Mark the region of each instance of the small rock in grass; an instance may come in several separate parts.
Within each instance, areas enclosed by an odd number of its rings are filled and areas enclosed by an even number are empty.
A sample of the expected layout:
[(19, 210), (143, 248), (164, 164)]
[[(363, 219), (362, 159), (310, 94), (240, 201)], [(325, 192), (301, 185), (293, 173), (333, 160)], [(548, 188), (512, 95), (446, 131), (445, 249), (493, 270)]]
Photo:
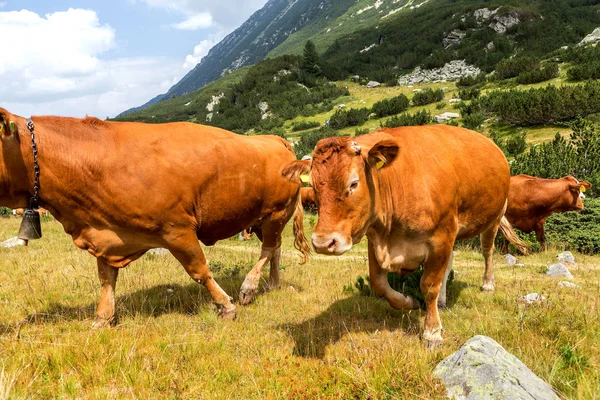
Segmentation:
[(573, 264), (575, 263), (575, 259), (573, 254), (569, 251), (565, 251), (557, 255), (557, 258), (559, 262), (561, 262)]
[(8, 248), (12, 248), (18, 246), (22, 246), (23, 244), (24, 243), (17, 238), (19, 237), (14, 237), (12, 238), (7, 240), (0, 243), (0, 247)]
[(556, 285), (567, 288), (572, 288), (576, 289), (580, 288), (580, 286), (574, 283), (566, 281), (561, 281)]
[(289, 290), (291, 291), (295, 291), (295, 288), (293, 286), (289, 286)]
[(163, 248), (156, 248), (148, 251), (149, 254), (158, 255), (162, 255), (169, 254), (169, 252), (167, 249)]
[(515, 267), (524, 268), (525, 266), (525, 264), (519, 263), (514, 265)]
[(573, 277), (571, 273), (565, 264), (561, 263), (556, 263), (548, 267), (546, 275), (553, 277), (564, 277), (568, 279), (573, 279)]
[(522, 298), (523, 301), (528, 304), (532, 304), (544, 302), (546, 301), (546, 299), (543, 295), (536, 293), (531, 293), (524, 296)]
[(510, 254), (505, 254), (506, 264), (509, 265), (515, 265), (517, 262), (517, 258)]
[(440, 378), (445, 384), (448, 398), (463, 399), (533, 399), (558, 400), (559, 398), (555, 393), (550, 385), (537, 376), (515, 356), (509, 353), (499, 344), (489, 337), (478, 335), (468, 340), (460, 349), (443, 360), (438, 364), (433, 372), (434, 376)]

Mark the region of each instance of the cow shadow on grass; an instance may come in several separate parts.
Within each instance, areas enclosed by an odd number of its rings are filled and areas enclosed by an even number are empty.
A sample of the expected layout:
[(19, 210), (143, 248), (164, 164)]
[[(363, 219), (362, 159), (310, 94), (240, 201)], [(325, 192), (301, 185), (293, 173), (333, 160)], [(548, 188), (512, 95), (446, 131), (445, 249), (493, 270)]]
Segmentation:
[[(355, 293), (353, 296), (334, 302), (324, 312), (317, 316), (299, 323), (285, 324), (277, 328), (285, 332), (296, 342), (292, 354), (303, 357), (323, 359), (328, 345), (337, 343), (347, 334), (360, 332), (369, 334), (384, 330), (393, 331), (402, 330), (405, 334), (417, 337), (421, 334), (424, 310), (396, 310), (391, 308), (386, 300), (373, 296), (363, 296)], [(455, 282), (448, 288), (446, 309), (451, 309), (455, 304), (461, 292), (470, 285), (464, 282)], [(441, 319), (445, 318), (442, 312)]]
[[(117, 287), (116, 308), (117, 318), (121, 320), (135, 316), (156, 317), (167, 314), (181, 314), (193, 316), (207, 309), (213, 310), (215, 307), (207, 290), (193, 281), (186, 285), (172, 284), (162, 284), (142, 289), (129, 293), (118, 295), (118, 283)], [(59, 302), (51, 303), (43, 311), (27, 315), (20, 321), (16, 323), (0, 323), (0, 336), (19, 332), (21, 328), (26, 325), (53, 323), (68, 321), (94, 321), (100, 289), (98, 286), (98, 297), (96, 301), (82, 306), (69, 306)], [(241, 307), (237, 302), (241, 285), (245, 277), (241, 274), (233, 277), (222, 277), (216, 276), (215, 279), (226, 292), (235, 299), (239, 311)], [(260, 285), (256, 297), (269, 295), (264, 280)]]

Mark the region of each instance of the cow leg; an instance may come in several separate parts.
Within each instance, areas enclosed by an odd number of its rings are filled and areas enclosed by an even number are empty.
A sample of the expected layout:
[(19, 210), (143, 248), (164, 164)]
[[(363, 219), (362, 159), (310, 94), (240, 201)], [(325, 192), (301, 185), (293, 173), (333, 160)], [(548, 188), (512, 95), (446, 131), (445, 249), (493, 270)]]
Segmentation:
[(503, 243), (502, 245), (501, 254), (508, 254), (509, 252), (509, 244), (508, 240), (504, 237), (503, 238)]
[(270, 272), (269, 289), (276, 289), (280, 287), (280, 277), (279, 272), (280, 266), (281, 250), (280, 246), (274, 253), (271, 259), (270, 264)]
[(257, 231), (261, 232), (261, 240), (263, 241), (260, 258), (253, 268), (247, 275), (241, 287), (240, 294), (240, 304), (247, 305), (253, 301), (257, 293), (262, 271), (265, 265), (270, 261), (270, 277), (269, 288), (279, 287), (279, 266), (281, 250), (281, 237), (283, 229), (293, 214), (295, 209), (295, 204), (293, 201), (288, 207), (279, 211), (272, 213), (268, 218), (264, 218), (262, 223)]
[(247, 275), (241, 287), (239, 298), (241, 304), (246, 305), (253, 301), (257, 292), (263, 268), (272, 259), (274, 255), (279, 249), (271, 248), (267, 247), (263, 244), (259, 261), (255, 264), (253, 268)]
[(538, 241), (540, 244), (540, 249), (541, 251), (545, 251), (547, 250), (547, 246), (544, 228), (544, 224), (542, 223), (537, 225), (536, 225), (535, 229), (536, 237)]
[(236, 313), (236, 306), (231, 302), (232, 298), (222, 289), (214, 279), (208, 265), (204, 254), (195, 236), (174, 245), (170, 243), (168, 248), (173, 255), (183, 266), (191, 278), (198, 283), (204, 285), (209, 292), (213, 300), (217, 307), (219, 315), (225, 319), (235, 319)]
[(485, 266), (485, 270), (483, 278), (483, 284), (481, 288), (482, 291), (493, 291), (495, 287), (493, 270), (494, 268), (493, 262), (494, 242), (499, 225), (497, 223), (480, 234), (480, 238), (482, 253), (484, 257)]
[(416, 299), (398, 292), (390, 287), (387, 277), (388, 271), (382, 269), (375, 255), (372, 243), (369, 241), (368, 248), (369, 274), (370, 282), (376, 294), (384, 297), (393, 308), (398, 309), (416, 309), (420, 308), (420, 305)]
[(451, 252), (448, 264), (443, 277), (442, 284), (439, 295), (437, 305), (438, 303), (438, 308), (442, 308), (442, 309), (446, 308), (447, 292), (447, 282), (450, 272), (452, 269), (453, 264), (454, 252)]
[(97, 257), (98, 274), (101, 286), (101, 291), (99, 303), (97, 308), (96, 319), (92, 325), (94, 329), (100, 328), (113, 325), (116, 325), (117, 320), (115, 316), (115, 290), (119, 269), (109, 265)]
[(435, 249), (426, 262), (424, 266), (424, 272), (420, 284), (421, 293), (423, 294), (426, 305), (426, 310), (424, 326), (423, 339), (427, 348), (432, 349), (436, 348), (443, 342), (442, 331), (442, 326), (438, 310), (438, 300), (443, 281), (445, 280), (445, 276), (449, 270), (448, 266), (451, 265), (452, 251), (452, 246), (445, 246), (448, 248), (443, 248)]

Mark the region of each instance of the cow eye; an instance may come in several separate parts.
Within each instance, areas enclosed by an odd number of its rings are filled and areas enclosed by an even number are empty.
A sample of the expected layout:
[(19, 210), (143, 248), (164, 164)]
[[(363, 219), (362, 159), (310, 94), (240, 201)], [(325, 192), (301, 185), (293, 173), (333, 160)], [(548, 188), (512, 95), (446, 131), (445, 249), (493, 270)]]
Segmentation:
[(353, 181), (350, 186), (349, 189), (351, 192), (355, 190), (358, 186), (359, 181)]

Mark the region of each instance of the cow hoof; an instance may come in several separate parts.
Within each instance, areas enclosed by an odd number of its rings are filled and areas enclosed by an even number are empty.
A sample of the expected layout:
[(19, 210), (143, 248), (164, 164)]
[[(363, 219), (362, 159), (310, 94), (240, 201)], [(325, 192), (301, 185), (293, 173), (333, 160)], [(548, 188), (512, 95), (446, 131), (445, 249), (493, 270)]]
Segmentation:
[(486, 283), (481, 286), (481, 291), (494, 291), (495, 288), (493, 283)]
[(424, 332), (423, 335), (423, 341), (425, 346), (427, 350), (434, 350), (440, 347), (443, 343), (443, 339), (440, 331), (437, 332), (432, 334), (433, 333)]
[(117, 321), (114, 317), (110, 319), (96, 318), (96, 319), (92, 324), (91, 329), (96, 329), (109, 328), (116, 325)]
[(218, 305), (218, 313), (220, 317), (224, 320), (235, 320), (236, 318), (236, 306), (230, 303), (230, 307), (226, 307), (222, 305)]
[(242, 289), (240, 293), (239, 298), (240, 304), (245, 305), (252, 303), (256, 295), (257, 291), (256, 289)]

